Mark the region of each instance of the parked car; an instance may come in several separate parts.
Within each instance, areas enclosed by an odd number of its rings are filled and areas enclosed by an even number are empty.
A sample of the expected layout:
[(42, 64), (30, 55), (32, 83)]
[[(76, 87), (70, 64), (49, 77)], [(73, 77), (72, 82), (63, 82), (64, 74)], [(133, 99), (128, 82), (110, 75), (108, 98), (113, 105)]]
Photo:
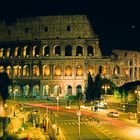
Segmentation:
[(41, 96), (41, 99), (45, 99), (44, 100), (49, 98), (47, 97), (49, 96)]
[(119, 113), (117, 112), (109, 112), (108, 111), (107, 116), (111, 117), (115, 117), (115, 118), (119, 117)]
[(94, 107), (97, 107), (99, 109), (107, 109), (107, 105), (102, 104), (104, 105), (101, 104), (99, 104)]
[(41, 98), (41, 96), (36, 96), (36, 99), (40, 100)]
[(36, 99), (41, 100), (49, 100), (48, 96), (36, 96)]

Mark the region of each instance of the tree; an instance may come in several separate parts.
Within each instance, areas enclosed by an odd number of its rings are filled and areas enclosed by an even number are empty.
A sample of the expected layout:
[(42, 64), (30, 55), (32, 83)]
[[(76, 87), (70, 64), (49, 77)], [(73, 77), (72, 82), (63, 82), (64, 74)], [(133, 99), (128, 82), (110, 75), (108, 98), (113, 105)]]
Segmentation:
[(76, 102), (79, 106), (80, 101), (83, 100), (84, 95), (82, 94), (84, 93), (79, 92), (75, 94), (74, 95), (70, 94), (66, 96), (67, 103), (68, 102)]
[(7, 98), (9, 97), (8, 88), (8, 87), (10, 84), (11, 83), (7, 73), (3, 72), (4, 73), (0, 73), (0, 106), (1, 110), (0, 111), (0, 138), (3, 137), (3, 136), (5, 133), (4, 129), (3, 131), (4, 127), (4, 123), (3, 122), (5, 117), (4, 114), (3, 107)]
[(88, 78), (86, 92), (86, 101), (90, 101), (94, 99), (93, 93), (94, 89), (94, 83), (91, 75), (89, 71), (88, 76)]
[(8, 87), (11, 83), (10, 79), (9, 78), (7, 73), (6, 72), (0, 73), (0, 95), (2, 98), (4, 104), (7, 99), (8, 99), (9, 95), (8, 91)]
[(104, 89), (102, 88), (104, 85), (108, 85), (110, 88), (108, 90), (108, 94), (113, 94), (114, 90), (118, 88), (110, 79), (102, 78), (101, 74), (97, 74), (95, 77), (95, 78), (94, 82), (91, 75), (89, 72), (88, 77), (86, 91), (86, 101), (99, 100), (101, 99), (101, 95), (105, 93)]
[(128, 92), (130, 91), (134, 91), (137, 87), (138, 86), (140, 85), (140, 81), (133, 81), (135, 82), (130, 82), (126, 83), (123, 85), (119, 87), (119, 92), (121, 97), (121, 101), (124, 102), (126, 102), (128, 98)]
[(101, 96), (102, 92), (101, 88), (102, 90), (102, 79), (101, 74), (97, 74), (95, 78), (94, 85), (94, 98), (95, 100), (99, 100)]
[[(107, 85), (109, 86), (108, 93), (108, 94), (113, 95), (114, 91), (114, 90), (118, 90), (118, 88), (114, 82), (109, 79), (103, 78), (102, 81), (102, 86)], [(104, 90), (103, 88), (102, 90)]]

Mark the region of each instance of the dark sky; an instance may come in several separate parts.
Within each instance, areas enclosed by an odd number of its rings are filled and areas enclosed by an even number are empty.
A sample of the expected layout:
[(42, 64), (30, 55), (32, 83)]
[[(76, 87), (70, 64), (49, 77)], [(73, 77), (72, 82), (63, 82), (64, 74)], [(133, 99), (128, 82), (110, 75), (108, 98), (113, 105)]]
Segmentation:
[(0, 20), (6, 20), (7, 22), (11, 22), (17, 18), (26, 17), (46, 15), (67, 15), (82, 14), (87, 15), (90, 20), (93, 27), (93, 29), (97, 35), (99, 35), (100, 42), (100, 46), (103, 52), (103, 54), (108, 54), (110, 53), (112, 49), (120, 49), (135, 50), (139, 50), (140, 52), (140, 46), (138, 42), (138, 30), (140, 22), (140, 10), (139, 6), (138, 1), (134, 0), (128, 1), (130, 0), (122, 0), (123, 2), (116, 0), (109, 1), (107, 0), (72, 0), (71, 1), (67, 0), (50, 0), (52, 1), (47, 0), (41, 1), (43, 0), (27, 0), (29, 1), (24, 0), (24, 2), (20, 0), (16, 1), (10, 0), (13, 2), (9, 2), (5, 1), (0, 5)]

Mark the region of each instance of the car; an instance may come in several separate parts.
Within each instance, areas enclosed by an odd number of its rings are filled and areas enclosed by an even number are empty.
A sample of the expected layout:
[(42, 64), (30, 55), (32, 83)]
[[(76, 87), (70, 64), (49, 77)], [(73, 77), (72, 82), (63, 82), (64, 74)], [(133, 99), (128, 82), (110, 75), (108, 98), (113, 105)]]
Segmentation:
[(41, 96), (42, 101), (43, 100), (48, 99), (48, 96), (44, 95), (45, 96)]
[(99, 109), (107, 109), (107, 105), (96, 105), (95, 107)]
[(41, 99), (41, 96), (36, 96), (36, 99), (39, 100)]
[(108, 111), (107, 116), (112, 117), (118, 118), (119, 117), (119, 113), (117, 112), (109, 112)]
[(36, 96), (36, 99), (41, 100), (49, 100), (48, 96)]

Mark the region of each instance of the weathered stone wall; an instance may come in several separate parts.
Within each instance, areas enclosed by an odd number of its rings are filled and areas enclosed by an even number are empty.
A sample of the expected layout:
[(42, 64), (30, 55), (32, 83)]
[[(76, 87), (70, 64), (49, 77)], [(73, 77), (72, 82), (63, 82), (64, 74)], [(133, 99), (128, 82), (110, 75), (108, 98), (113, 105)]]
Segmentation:
[[(99, 71), (100, 67), (102, 67), (102, 76), (110, 79), (114, 81), (117, 85), (121, 85), (129, 81), (140, 80), (140, 53), (135, 51), (118, 50), (114, 50), (113, 53), (110, 57), (106, 57), (102, 56), (99, 44), (99, 38), (95, 35), (93, 30), (87, 17), (83, 15), (76, 15), (74, 16), (47, 16), (21, 19), (17, 19), (15, 23), (8, 25), (4, 22), (0, 22), (0, 72), (5, 71), (10, 67), (11, 69), (9, 72), (11, 78), (15, 81), (16, 85), (20, 85), (20, 91), (22, 94), (24, 90), (23, 86), (28, 85), (30, 87), (29, 91), (31, 95), (33, 90), (37, 84), (39, 87), (39, 91), (41, 96), (43, 93), (43, 86), (45, 85), (49, 86), (49, 95), (52, 94), (56, 85), (59, 85), (61, 89), (59, 92), (63, 95), (67, 94), (67, 90), (68, 86), (72, 86), (72, 93), (76, 93), (76, 87), (80, 84), (82, 88), (82, 92), (84, 92), (88, 72), (91, 70), (93, 72), (92, 77), (94, 78)], [(65, 76), (65, 68), (70, 65), (72, 69), (72, 76)], [(46, 76), (43, 75), (43, 68), (46, 64), (50, 69), (50, 75)], [(72, 47), (72, 55), (68, 56), (65, 56), (66, 49), (67, 45)], [(54, 73), (55, 66), (59, 66), (61, 69), (61, 75), (57, 77)], [(80, 65), (83, 69), (83, 75), (76, 75), (76, 68)], [(33, 75), (33, 71), (35, 64), (39, 69), (39, 76)], [(44, 46), (48, 46), (50, 50), (49, 54), (45, 55), (43, 53)], [(25, 65), (29, 66), (28, 75), (23, 75), (23, 70), (25, 67)], [(55, 47), (60, 45), (60, 53), (59, 55), (55, 53)], [(27, 46), (29, 49), (29, 55), (24, 56), (24, 51)], [(77, 49), (79, 45), (82, 49), (82, 53), (77, 55)], [(93, 54), (88, 53), (88, 48), (90, 45), (93, 49)], [(17, 48), (21, 48), (20, 49), (19, 55), (15, 56), (15, 52)], [(16, 70), (16, 66), (20, 69), (16, 71), (18, 71), (19, 75), (15, 76), (14, 73)], [(10, 55), (11, 56), (7, 57), (7, 52), (10, 48)], [(39, 48), (35, 56), (35, 46)]]
[(22, 40), (41, 39), (45, 39), (66, 38), (96, 38), (96, 36), (93, 31), (88, 19), (87, 20), (87, 16), (83, 15), (77, 15), (73, 16), (45, 16), (32, 18), (18, 19), (15, 23), (11, 23), (11, 25), (6, 25), (3, 21), (0, 25), (0, 40)]

